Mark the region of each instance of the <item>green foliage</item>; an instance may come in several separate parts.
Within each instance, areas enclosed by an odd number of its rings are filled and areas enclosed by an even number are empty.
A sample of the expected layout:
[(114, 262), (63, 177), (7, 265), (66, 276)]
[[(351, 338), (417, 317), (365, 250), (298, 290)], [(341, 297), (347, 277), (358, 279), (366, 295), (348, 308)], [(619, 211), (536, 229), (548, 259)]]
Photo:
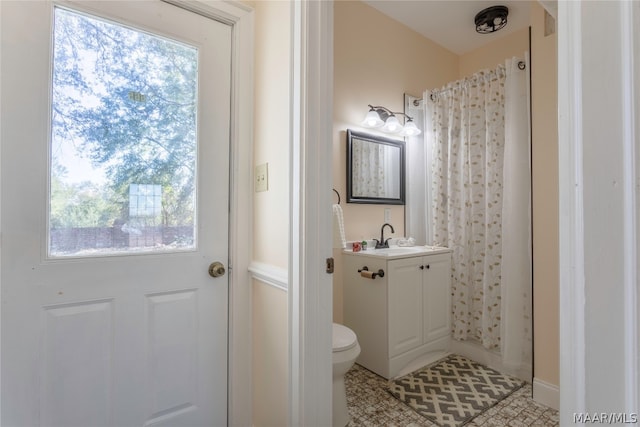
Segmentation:
[(196, 49), (142, 32), (57, 8), (55, 27), (53, 114), (52, 121), (54, 154), (62, 147), (73, 147), (78, 156), (88, 159), (96, 169), (104, 170), (108, 183), (99, 184), (65, 184), (62, 173), (52, 179), (51, 220), (76, 224), (103, 224), (116, 218), (127, 219), (129, 184), (155, 184), (163, 187), (163, 225), (190, 224), (194, 217), (195, 169), (196, 164), (197, 64), (198, 53)]
[(50, 223), (52, 228), (101, 227), (107, 227), (111, 226), (120, 213), (113, 199), (114, 195), (108, 188), (96, 186), (90, 182), (86, 182), (78, 184), (66, 184), (54, 175), (51, 184)]

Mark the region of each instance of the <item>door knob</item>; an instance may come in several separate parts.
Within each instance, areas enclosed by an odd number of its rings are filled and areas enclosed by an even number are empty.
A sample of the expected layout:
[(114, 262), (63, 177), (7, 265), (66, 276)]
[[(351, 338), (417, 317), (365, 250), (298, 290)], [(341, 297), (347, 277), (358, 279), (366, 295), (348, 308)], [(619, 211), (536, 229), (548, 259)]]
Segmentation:
[(208, 270), (210, 276), (215, 277), (219, 277), (225, 274), (226, 271), (224, 265), (221, 263), (216, 261), (216, 262), (211, 263)]

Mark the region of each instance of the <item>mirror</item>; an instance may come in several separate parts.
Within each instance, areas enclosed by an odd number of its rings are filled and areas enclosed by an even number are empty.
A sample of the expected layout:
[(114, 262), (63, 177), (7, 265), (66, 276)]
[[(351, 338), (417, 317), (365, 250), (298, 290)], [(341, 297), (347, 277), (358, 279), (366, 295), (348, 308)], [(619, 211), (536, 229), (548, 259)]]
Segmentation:
[(388, 204), (405, 205), (405, 143), (401, 140), (395, 140), (353, 131), (347, 129), (347, 203)]

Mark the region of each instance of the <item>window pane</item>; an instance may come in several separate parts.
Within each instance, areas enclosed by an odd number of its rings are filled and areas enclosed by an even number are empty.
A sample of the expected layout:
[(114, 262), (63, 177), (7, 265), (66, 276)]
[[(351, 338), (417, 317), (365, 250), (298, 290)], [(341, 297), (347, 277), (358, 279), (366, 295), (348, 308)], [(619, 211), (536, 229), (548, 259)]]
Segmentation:
[(61, 8), (55, 8), (49, 219), (49, 256), (56, 257), (185, 250), (195, 249), (196, 209), (197, 95), (198, 51), (194, 47)]

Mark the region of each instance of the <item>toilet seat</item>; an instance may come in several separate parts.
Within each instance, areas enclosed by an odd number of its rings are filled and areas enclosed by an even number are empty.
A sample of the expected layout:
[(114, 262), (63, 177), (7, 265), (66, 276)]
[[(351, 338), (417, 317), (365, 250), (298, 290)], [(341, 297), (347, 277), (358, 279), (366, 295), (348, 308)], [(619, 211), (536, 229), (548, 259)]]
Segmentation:
[(334, 323), (333, 326), (333, 337), (332, 342), (333, 352), (339, 352), (349, 350), (357, 345), (357, 338), (354, 332), (346, 326)]

